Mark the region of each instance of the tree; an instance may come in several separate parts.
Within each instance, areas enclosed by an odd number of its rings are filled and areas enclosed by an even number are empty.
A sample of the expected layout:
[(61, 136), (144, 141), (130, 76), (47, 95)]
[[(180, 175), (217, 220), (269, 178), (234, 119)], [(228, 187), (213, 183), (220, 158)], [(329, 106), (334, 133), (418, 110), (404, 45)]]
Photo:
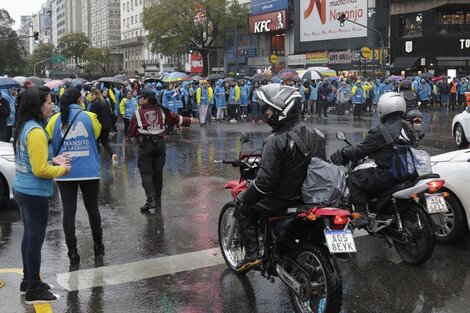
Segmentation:
[(144, 10), (143, 21), (144, 28), (149, 32), (147, 38), (154, 52), (166, 55), (176, 55), (186, 53), (191, 49), (200, 52), (203, 58), (203, 63), (204, 67), (203, 76), (207, 75), (208, 71), (208, 55), (210, 51), (219, 50), (223, 49), (226, 39), (232, 34), (237, 31), (246, 31), (248, 27), (248, 11), (236, 1), (220, 0), (161, 0)]
[(89, 75), (97, 70), (101, 71), (101, 73), (107, 76), (112, 62), (111, 55), (111, 48), (101, 48), (89, 47), (85, 50), (82, 58), (86, 62), (84, 66), (85, 71), (87, 71)]
[(14, 21), (6, 10), (0, 8), (0, 38), (4, 39), (6, 40), (0, 40), (0, 74), (8, 74), (11, 76), (21, 75), (24, 70), (25, 63), (24, 59), (25, 51), (17, 34), (12, 28)]
[(68, 58), (73, 58), (77, 67), (83, 69), (83, 66), (80, 65), (78, 61), (83, 55), (85, 51), (89, 46), (89, 41), (84, 33), (72, 33), (65, 35), (59, 40), (58, 47), (60, 53), (64, 55)]
[[(34, 65), (39, 62), (48, 59), (52, 58), (51, 57), (55, 52), (54, 46), (50, 43), (40, 43), (31, 56), (28, 61), (26, 71), (28, 74), (28, 76), (33, 74)], [(41, 63), (40, 67), (35, 68), (38, 69), (36, 70), (41, 69), (52, 68), (52, 62), (50, 61), (46, 61), (48, 62)], [(38, 74), (41, 71), (37, 71)]]

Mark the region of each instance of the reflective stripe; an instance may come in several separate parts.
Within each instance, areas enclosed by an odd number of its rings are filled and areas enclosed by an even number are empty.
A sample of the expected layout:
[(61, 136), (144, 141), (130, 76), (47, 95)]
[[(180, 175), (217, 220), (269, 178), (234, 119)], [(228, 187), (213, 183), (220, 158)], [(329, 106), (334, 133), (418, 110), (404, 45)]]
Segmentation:
[[(164, 132), (165, 130), (165, 126), (164, 128), (165, 122), (165, 115), (163, 111), (162, 113), (163, 127), (162, 127), (158, 129), (147, 130), (143, 128), (143, 126), (141, 118), (139, 111), (135, 111), (138, 127), (138, 129), (137, 130), (139, 134), (146, 135), (158, 135)], [(158, 118), (158, 114), (157, 112), (157, 116)]]
[(183, 118), (180, 114), (179, 118), (179, 122), (178, 125), (182, 125), (183, 121)]

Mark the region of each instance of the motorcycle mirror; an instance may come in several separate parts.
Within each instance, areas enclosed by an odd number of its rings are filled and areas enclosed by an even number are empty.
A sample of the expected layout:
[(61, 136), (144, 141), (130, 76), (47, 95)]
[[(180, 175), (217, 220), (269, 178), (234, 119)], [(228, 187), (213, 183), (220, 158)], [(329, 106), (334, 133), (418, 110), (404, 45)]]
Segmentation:
[(248, 133), (244, 132), (243, 132), (240, 137), (240, 142), (242, 143), (246, 143), (250, 141), (250, 138)]
[(346, 136), (344, 132), (342, 131), (340, 131), (336, 133), (336, 138), (339, 140), (345, 141), (346, 140)]
[(467, 113), (470, 113), (470, 106), (467, 106), (466, 109)]

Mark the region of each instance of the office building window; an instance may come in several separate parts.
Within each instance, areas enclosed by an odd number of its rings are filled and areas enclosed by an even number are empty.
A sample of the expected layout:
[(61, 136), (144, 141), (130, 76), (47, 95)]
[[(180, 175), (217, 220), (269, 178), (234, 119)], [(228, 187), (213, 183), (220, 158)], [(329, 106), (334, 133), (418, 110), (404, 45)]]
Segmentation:
[(406, 37), (421, 36), (422, 34), (422, 13), (412, 13), (414, 14), (401, 15), (400, 18), (400, 24), (399, 33), (401, 37)]
[[(438, 17), (439, 21), (439, 25), (463, 25), (465, 22), (465, 16), (464, 12), (457, 12), (453, 14), (439, 13)], [(466, 22), (469, 23), (470, 21)]]

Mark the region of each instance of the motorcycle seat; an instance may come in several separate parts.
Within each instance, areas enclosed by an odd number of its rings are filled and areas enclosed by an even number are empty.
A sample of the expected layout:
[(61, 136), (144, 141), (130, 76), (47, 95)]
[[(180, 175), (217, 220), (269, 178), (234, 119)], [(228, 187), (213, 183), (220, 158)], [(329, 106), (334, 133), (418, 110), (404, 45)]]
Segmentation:
[(377, 196), (378, 199), (389, 196), (400, 190), (405, 189), (405, 183), (400, 183), (384, 191), (379, 193)]

